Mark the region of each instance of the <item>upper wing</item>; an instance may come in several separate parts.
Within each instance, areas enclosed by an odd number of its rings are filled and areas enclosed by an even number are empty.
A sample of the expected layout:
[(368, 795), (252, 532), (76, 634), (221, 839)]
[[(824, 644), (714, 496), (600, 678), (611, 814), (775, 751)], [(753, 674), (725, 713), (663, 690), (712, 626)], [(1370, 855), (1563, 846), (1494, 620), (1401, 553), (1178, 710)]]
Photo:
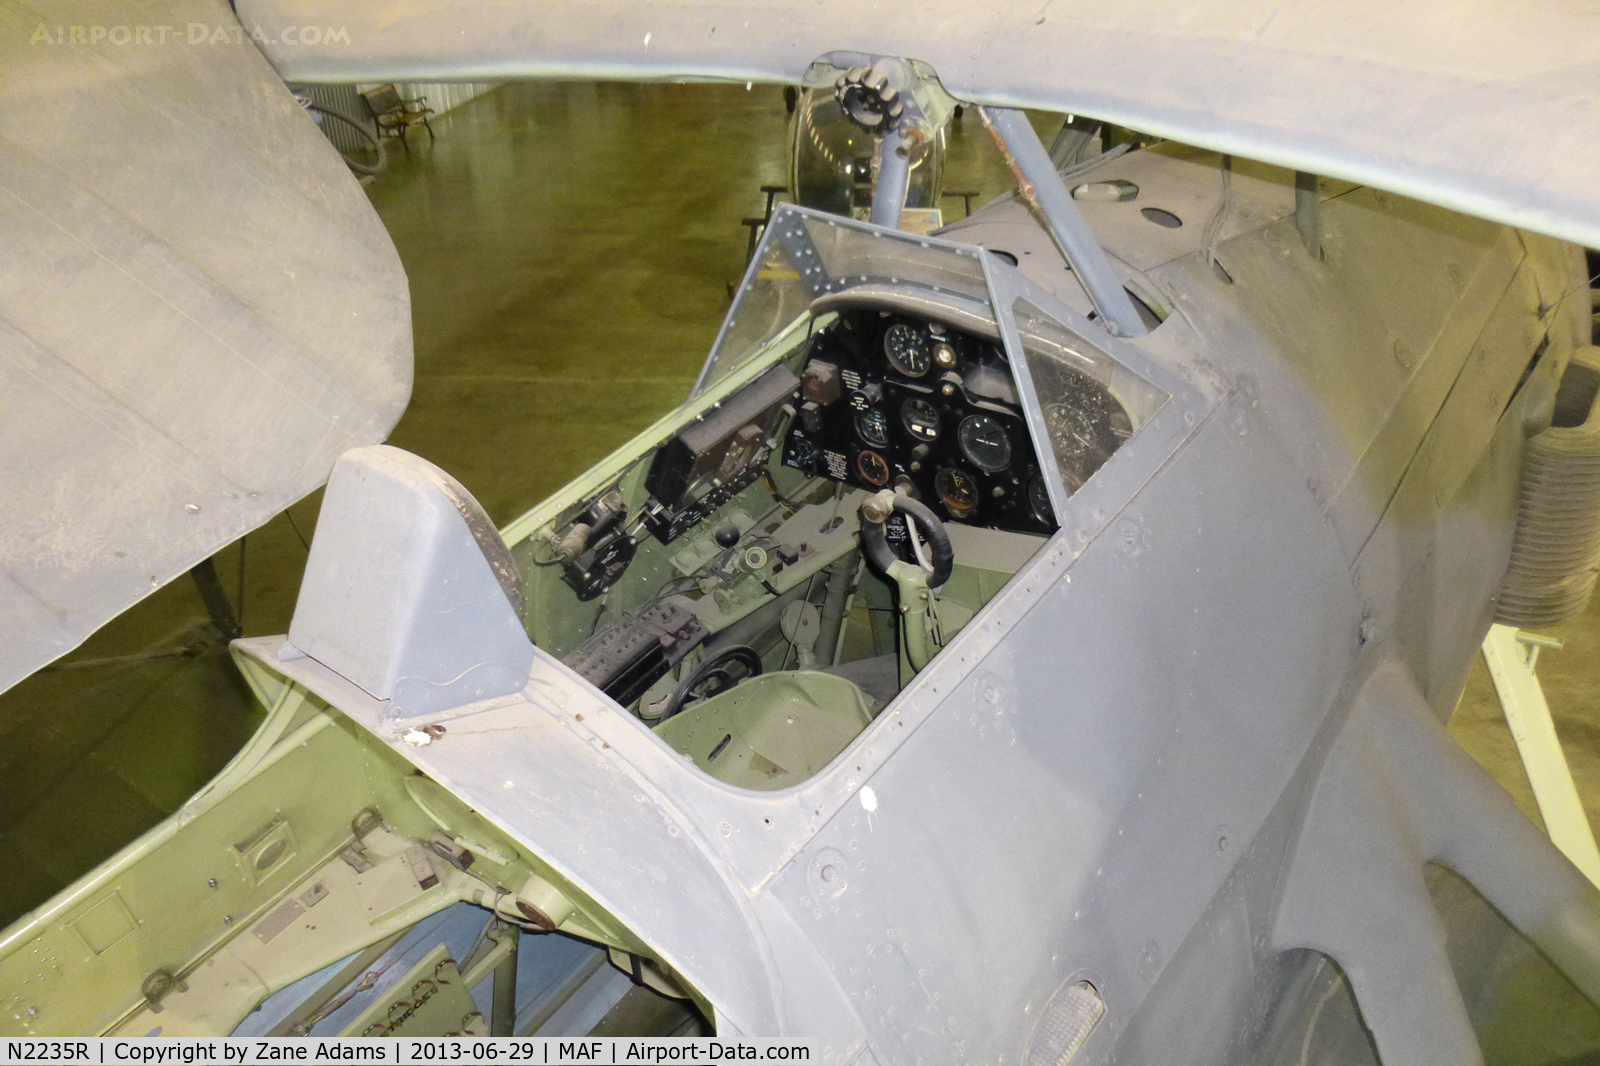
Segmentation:
[(196, 0), (22, 3), (0, 0), (0, 691), (75, 646), (105, 621), (323, 483), (340, 452), (383, 439), (404, 408), (412, 384), (408, 287), (395, 250), (362, 191), (329, 144), (250, 43), (190, 45), (187, 27), (233, 25), (225, 5)]
[(689, 77), (795, 81), (824, 52), (850, 50), (925, 60), (953, 94), (969, 101), (1080, 112), (1195, 145), (1374, 186), (1590, 246), (1600, 244), (1600, 6), (1576, 0), (1344, 0), (988, 0), (887, 0), (865, 5), (855, 0), (238, 0), (238, 14), (285, 77), (309, 80), (490, 79), (533, 76), (638, 79)]

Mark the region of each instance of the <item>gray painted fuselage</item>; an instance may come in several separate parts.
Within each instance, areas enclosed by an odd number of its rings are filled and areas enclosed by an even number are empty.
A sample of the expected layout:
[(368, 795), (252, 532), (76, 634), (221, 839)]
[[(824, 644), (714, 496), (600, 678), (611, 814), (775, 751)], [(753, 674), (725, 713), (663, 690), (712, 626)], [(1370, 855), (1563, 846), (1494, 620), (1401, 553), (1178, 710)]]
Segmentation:
[[(1088, 979), (1107, 1006), (1078, 1062), (1269, 1059), (1320, 972), (1307, 947), (1331, 956), (1347, 975), (1378, 1048), (1389, 1062), (1461, 1061), (1464, 1009), (1453, 999), (1422, 870), (1435, 860), (1484, 872), (1477, 885), (1505, 913), (1592, 921), (1594, 894), (1476, 770), (1454, 764), (1441, 730), (1488, 623), (1512, 536), (1522, 439), (1547, 418), (1556, 378), (1580, 337), (1577, 255), (1567, 247), (1364, 189), (1323, 187), (1321, 260), (1310, 257), (1294, 225), (1292, 174), (1239, 168), (1210, 259), (1200, 234), (1223, 189), (1216, 157), (1167, 146), (1118, 159), (1087, 179), (1121, 177), (1141, 186), (1137, 202), (1083, 205), (1092, 227), (1134, 289), (1168, 315), (1137, 347), (1193, 390), (1176, 433), (1138, 436), (1086, 486), (1060, 532), (833, 765), (797, 789), (772, 794), (735, 791), (700, 776), (631, 717), (542, 655), (521, 698), (453, 724), (448, 738), (406, 756), (573, 878), (653, 947), (713, 1005), (721, 1033), (810, 1036), (842, 1055), (864, 1041), (882, 1062), (1017, 1061), (1059, 987)], [(1011, 253), (1028, 279), (1086, 312), (1089, 306), (1045, 234), (1020, 204), (1005, 201), (948, 230), (948, 237)], [(1366, 775), (1413, 783), (1497, 827), (1499, 858), (1558, 886), (1529, 904), (1507, 881), (1430, 800), (1396, 795), (1358, 825), (1339, 803)], [(1400, 826), (1405, 842), (1356, 859), (1377, 903), (1320, 900), (1297, 884), (1329, 854), (1328, 832), (1383, 842)], [(278, 667), (380, 734), (381, 707), (311, 659)], [(1398, 723), (1414, 744), (1371, 741), (1372, 723)], [(1377, 770), (1342, 751), (1407, 750)], [(1185, 226), (1163, 229), (1140, 214), (1149, 205), (1177, 212)], [(1570, 957), (1571, 938), (1542, 945), (1552, 957)]]

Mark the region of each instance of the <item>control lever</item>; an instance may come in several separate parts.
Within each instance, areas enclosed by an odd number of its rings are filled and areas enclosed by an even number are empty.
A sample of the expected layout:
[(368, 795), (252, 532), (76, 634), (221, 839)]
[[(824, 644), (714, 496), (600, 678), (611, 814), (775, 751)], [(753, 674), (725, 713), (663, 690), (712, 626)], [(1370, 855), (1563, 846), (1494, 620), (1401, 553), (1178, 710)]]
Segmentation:
[[(930, 508), (906, 494), (885, 490), (864, 501), (860, 509), (862, 547), (870, 564), (896, 583), (904, 627), (907, 657), (913, 670), (920, 671), (934, 655), (928, 635), (931, 590), (942, 587), (953, 571), (953, 547), (943, 524)], [(918, 563), (899, 560), (888, 547), (884, 526), (896, 509), (917, 526), (932, 552), (933, 568), (931, 574)]]
[(585, 551), (591, 538), (602, 534), (626, 516), (626, 507), (619, 490), (613, 489), (592, 502), (566, 534), (554, 547), (554, 554), (564, 562), (572, 562)]
[(580, 601), (591, 600), (608, 590), (627, 568), (637, 548), (637, 539), (624, 529), (628, 508), (619, 490), (612, 489), (593, 501), (554, 548), (555, 557), (563, 562), (563, 579), (578, 595)]

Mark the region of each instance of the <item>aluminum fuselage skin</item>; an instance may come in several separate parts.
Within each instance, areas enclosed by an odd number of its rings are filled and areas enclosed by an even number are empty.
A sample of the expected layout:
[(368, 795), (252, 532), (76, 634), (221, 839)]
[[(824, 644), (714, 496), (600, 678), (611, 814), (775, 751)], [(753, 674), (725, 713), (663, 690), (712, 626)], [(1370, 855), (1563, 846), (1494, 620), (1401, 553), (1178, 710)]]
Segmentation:
[[(1180, 1049), (1200, 1062), (1244, 1051), (1239, 1033), (1260, 1030), (1287, 944), (1272, 936), (1279, 884), (1329, 740), (1377, 665), (1401, 669), (1441, 718), (1452, 709), (1489, 618), (1512, 536), (1522, 438), (1546, 418), (1556, 377), (1579, 336), (1572, 249), (1363, 189), (1324, 188), (1324, 260), (1308, 256), (1293, 225), (1292, 174), (1237, 172), (1215, 269), (1196, 241), (1221, 188), (1215, 158), (1171, 147), (1108, 164), (1103, 175), (1141, 183), (1139, 202), (1087, 206), (1091, 224), (1128, 277), (1169, 314), (1138, 346), (1194, 389), (1181, 431), (1152, 451), (1137, 438), (1096, 476), (1105, 506), (1086, 506), (833, 765), (800, 788), (770, 795), (735, 791), (701, 777), (632, 718), (543, 658), (522, 700), (453, 726), (449, 740), (408, 754), (419, 766), (565, 870), (657, 950), (714, 1005), (720, 1032), (818, 1038), (839, 1055), (865, 1041), (883, 1061), (1017, 1060), (1050, 996), (1067, 981), (1090, 979), (1108, 1006), (1082, 1061), (1173, 1047), (1162, 1028), (1200, 1009), (1220, 1044), (1185, 1036)], [(1082, 295), (1034, 220), (1014, 201), (982, 211), (947, 235), (1012, 253), (1030, 279), (1087, 310)], [(376, 730), (379, 710), (305, 659), (285, 671)], [(1152, 226), (1138, 211), (1153, 203), (1181, 213), (1188, 233)]]
[[(829, 1062), (1019, 1061), (1058, 988), (1087, 979), (1107, 1008), (1076, 1062), (1266, 1060), (1314, 976), (1315, 948), (1348, 971), (1364, 1016), (1392, 1063), (1458, 1060), (1410, 1050), (1460, 1020), (1422, 1010), (1384, 1018), (1372, 997), (1411, 955), (1438, 963), (1437, 922), (1389, 929), (1307, 898), (1299, 876), (1328, 852), (1317, 828), (1339, 813), (1333, 781), (1356, 728), (1373, 717), (1426, 733), (1451, 711), (1488, 622), (1511, 543), (1523, 437), (1547, 420), (1556, 378), (1580, 337), (1582, 276), (1574, 249), (1367, 190), (1325, 184), (1320, 208), (1325, 258), (1311, 258), (1294, 228), (1292, 174), (1239, 166), (1213, 248), (1200, 244), (1222, 189), (1216, 157), (1168, 145), (1107, 163), (1102, 174), (1139, 183), (1139, 200), (1083, 208), (1128, 285), (1166, 314), (1164, 323), (1136, 343), (1106, 340), (1086, 318), (1074, 326), (1113, 352), (1151, 361), (1173, 382), (1173, 400), (1072, 498), (1060, 530), (836, 761), (800, 787), (768, 794), (731, 789), (703, 775), (632, 716), (541, 651), (522, 692), (472, 709), (425, 747), (405, 743), (380, 702), (311, 657), (279, 657), (281, 637), (242, 641), (238, 651), (327, 701), (366, 744), (386, 745), (578, 888), (696, 990), (723, 1035), (816, 1040)], [(1011, 253), (1023, 278), (1083, 312), (1089, 305), (1042, 228), (1011, 200), (950, 228), (947, 237)], [(1423, 774), (1403, 779), (1493, 820), (1504, 813), (1465, 770), (1436, 786)], [(1546, 862), (1534, 828), (1500, 834), (1507, 859), (1566, 885), (1576, 871)], [(1421, 860), (1414, 885), (1371, 864), (1375, 900), (1416, 902)], [(12, 951), (72, 914), (54, 902), (6, 937)], [(1356, 836), (1410, 825), (1411, 800), (1399, 796)], [(330, 855), (346, 834), (343, 811), (304, 851)], [(1185, 226), (1166, 230), (1140, 214), (1147, 205), (1178, 213)], [(102, 870), (71, 892), (86, 900), (113, 874)], [(262, 812), (230, 813), (246, 829)]]

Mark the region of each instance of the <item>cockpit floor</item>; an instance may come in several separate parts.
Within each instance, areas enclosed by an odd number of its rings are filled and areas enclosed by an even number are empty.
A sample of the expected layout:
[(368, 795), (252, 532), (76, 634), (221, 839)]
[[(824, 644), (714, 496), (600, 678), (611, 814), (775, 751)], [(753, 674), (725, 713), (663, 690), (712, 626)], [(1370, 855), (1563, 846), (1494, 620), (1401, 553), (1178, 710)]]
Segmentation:
[(874, 714), (893, 700), (900, 690), (898, 655), (889, 653), (828, 667), (823, 672), (849, 680), (858, 686), (874, 703)]

